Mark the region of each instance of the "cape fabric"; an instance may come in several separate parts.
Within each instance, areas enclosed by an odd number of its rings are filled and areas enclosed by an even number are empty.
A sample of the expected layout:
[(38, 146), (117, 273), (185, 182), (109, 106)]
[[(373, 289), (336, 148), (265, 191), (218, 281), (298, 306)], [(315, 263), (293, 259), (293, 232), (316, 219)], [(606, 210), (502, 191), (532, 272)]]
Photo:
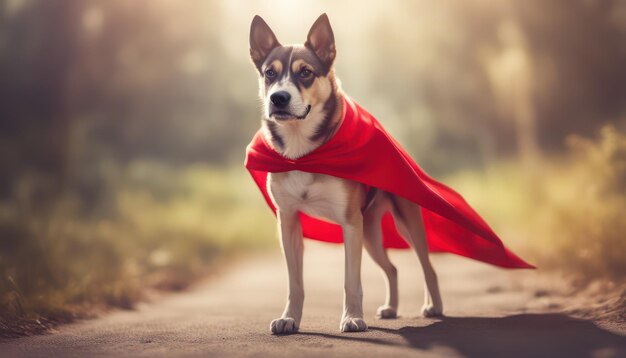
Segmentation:
[[(287, 159), (274, 150), (259, 129), (247, 148), (245, 166), (249, 171), (271, 209), (277, 211), (268, 195), (266, 183), (268, 173), (285, 172), (294, 170), (324, 174), (351, 180), (401, 196), (419, 205), (421, 209), (429, 250), (433, 252), (447, 252), (506, 268), (534, 268), (505, 247), (499, 238), (487, 224), (458, 193), (427, 175), (411, 158), (406, 152), (384, 129), (376, 119), (352, 100), (344, 95), (343, 106), (343, 120), (335, 135), (327, 142), (312, 152), (296, 160)], [(305, 237), (322, 241), (339, 243), (343, 242), (341, 226), (300, 213), (302, 229)], [(382, 217), (383, 243), (386, 248), (409, 248), (408, 244), (398, 232), (392, 215), (388, 213)]]

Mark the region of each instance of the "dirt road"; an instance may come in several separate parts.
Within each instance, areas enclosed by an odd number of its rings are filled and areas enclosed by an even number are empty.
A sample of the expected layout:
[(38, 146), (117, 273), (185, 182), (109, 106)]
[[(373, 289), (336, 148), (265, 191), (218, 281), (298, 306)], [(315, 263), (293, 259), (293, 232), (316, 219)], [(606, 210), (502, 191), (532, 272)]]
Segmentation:
[(382, 275), (368, 257), (364, 256), (363, 275), (366, 319), (370, 327), (368, 333), (339, 333), (343, 279), (343, 247), (306, 241), (305, 274), (306, 295), (304, 315), (299, 335), (274, 336), (269, 333), (269, 323), (282, 312), (286, 291), (286, 272), (282, 258), (278, 253), (259, 256), (239, 262), (219, 276), (184, 293), (172, 295), (153, 303), (140, 305), (137, 310), (111, 313), (101, 318), (64, 326), (51, 334), (0, 342), (0, 357), (27, 356), (147, 356), (228, 356), (283, 357), (319, 356), (392, 357), (396, 356), (453, 357), (626, 357), (626, 328), (620, 325), (600, 326), (588, 321), (575, 319), (559, 313), (558, 299), (538, 283), (541, 271), (506, 271), (450, 255), (434, 255), (433, 260), (439, 275), (446, 315), (444, 319), (424, 319), (418, 314), (422, 301), (422, 281), (417, 260), (413, 253), (393, 251), (391, 257), (398, 268), (400, 279), (400, 318), (395, 320), (375, 320), (375, 309), (384, 301), (384, 289)]

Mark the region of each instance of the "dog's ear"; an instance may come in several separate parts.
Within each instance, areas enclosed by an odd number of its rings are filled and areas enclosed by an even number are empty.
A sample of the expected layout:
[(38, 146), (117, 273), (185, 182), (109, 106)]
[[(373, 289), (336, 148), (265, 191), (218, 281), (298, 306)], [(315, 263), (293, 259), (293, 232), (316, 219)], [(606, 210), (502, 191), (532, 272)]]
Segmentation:
[(312, 26), (308, 34), (305, 46), (314, 51), (317, 56), (329, 70), (335, 58), (336, 53), (334, 35), (328, 17), (325, 12), (318, 18)]
[(252, 21), (250, 31), (250, 53), (252, 60), (259, 71), (260, 72), (263, 63), (271, 51), (280, 45), (275, 35), (265, 21), (259, 16), (256, 14)]

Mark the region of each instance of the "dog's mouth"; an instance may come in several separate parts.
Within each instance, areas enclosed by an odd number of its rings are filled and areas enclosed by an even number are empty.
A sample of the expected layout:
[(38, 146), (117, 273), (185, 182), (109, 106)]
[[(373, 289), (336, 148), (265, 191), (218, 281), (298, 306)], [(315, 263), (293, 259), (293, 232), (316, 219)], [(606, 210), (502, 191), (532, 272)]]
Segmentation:
[(280, 121), (297, 120), (302, 120), (306, 118), (309, 113), (311, 109), (311, 105), (307, 105), (305, 110), (303, 114), (301, 115), (296, 115), (288, 111), (276, 110), (270, 113), (270, 117), (274, 117), (275, 119)]

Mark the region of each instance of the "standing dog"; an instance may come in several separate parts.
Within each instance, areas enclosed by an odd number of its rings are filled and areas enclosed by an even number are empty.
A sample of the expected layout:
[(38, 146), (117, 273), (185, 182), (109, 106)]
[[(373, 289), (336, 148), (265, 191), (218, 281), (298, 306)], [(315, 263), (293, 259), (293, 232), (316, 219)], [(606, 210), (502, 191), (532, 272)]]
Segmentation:
[[(285, 309), (281, 317), (271, 322), (271, 332), (278, 334), (297, 333), (301, 321), (304, 297), (303, 280), (303, 237), (298, 212), (328, 220), (341, 226), (345, 245), (345, 282), (344, 307), (340, 325), (341, 331), (366, 331), (367, 325), (363, 318), (361, 277), (360, 273), (362, 248), (364, 246), (372, 258), (384, 271), (387, 285), (386, 301), (377, 311), (378, 318), (396, 318), (398, 303), (397, 269), (392, 265), (382, 244), (381, 216), (390, 211), (394, 217), (398, 230), (416, 252), (422, 266), (425, 278), (425, 301), (422, 311), (424, 316), (441, 316), (443, 308), (436, 275), (429, 260), (427, 244), (419, 206), (401, 197), (375, 189), (369, 191), (360, 183), (332, 176), (298, 171), (283, 172), (268, 175), (267, 187), (276, 209), (281, 242), (289, 273), (289, 294)], [(289, 159), (297, 159), (310, 153), (333, 137), (342, 122), (342, 93), (333, 68), (336, 51), (333, 32), (327, 16), (323, 14), (313, 24), (304, 45), (282, 46), (272, 31), (262, 18), (255, 16), (251, 24), (250, 39), (251, 58), (259, 73), (260, 95), (263, 101), (262, 129), (267, 141), (278, 153)]]

